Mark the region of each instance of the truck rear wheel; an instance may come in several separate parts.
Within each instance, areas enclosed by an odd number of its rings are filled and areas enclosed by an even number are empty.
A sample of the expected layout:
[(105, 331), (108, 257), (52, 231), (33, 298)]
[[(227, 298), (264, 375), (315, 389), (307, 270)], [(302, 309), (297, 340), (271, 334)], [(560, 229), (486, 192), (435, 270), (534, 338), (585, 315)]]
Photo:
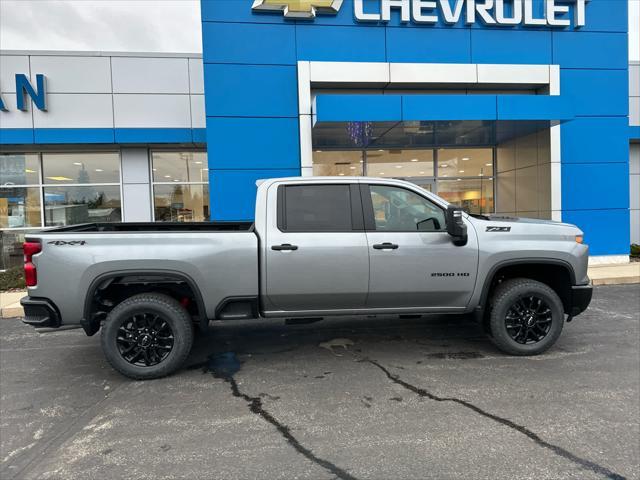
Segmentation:
[(508, 354), (521, 356), (536, 355), (545, 352), (557, 341), (562, 331), (564, 323), (564, 310), (562, 302), (554, 290), (545, 284), (531, 279), (520, 278), (507, 280), (498, 286), (493, 295), (489, 320), (489, 327), (492, 340), (499, 349)]
[(106, 358), (113, 368), (127, 377), (138, 380), (159, 378), (175, 372), (185, 361), (191, 349), (193, 341), (193, 328), (191, 318), (186, 310), (174, 299), (164, 294), (144, 293), (130, 297), (119, 304), (108, 314), (101, 333), (101, 344)]

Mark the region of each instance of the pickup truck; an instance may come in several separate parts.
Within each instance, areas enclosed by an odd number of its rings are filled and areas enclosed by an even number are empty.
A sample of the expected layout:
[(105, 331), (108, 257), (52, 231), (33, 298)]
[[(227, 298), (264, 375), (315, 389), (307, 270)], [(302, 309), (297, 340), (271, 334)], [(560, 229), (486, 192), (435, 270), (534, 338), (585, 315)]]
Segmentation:
[(211, 321), (230, 321), (260, 317), (285, 319), (289, 323), (308, 323), (333, 315), (367, 316), (372, 315), (417, 316), (425, 314), (474, 314), (498, 348), (509, 355), (533, 355), (543, 353), (556, 342), (566, 321), (585, 311), (593, 293), (587, 273), (589, 247), (583, 243), (583, 233), (574, 225), (540, 220), (472, 215), (414, 184), (398, 180), (360, 177), (297, 177), (258, 181), (255, 223), (146, 223), (88, 224), (50, 229), (25, 236), (24, 253), (28, 296), (21, 301), (25, 311), (24, 322), (35, 327), (81, 326), (89, 337), (101, 330), (101, 344), (108, 362), (122, 374), (135, 379), (157, 378), (178, 370), (188, 356), (196, 330), (207, 330)]

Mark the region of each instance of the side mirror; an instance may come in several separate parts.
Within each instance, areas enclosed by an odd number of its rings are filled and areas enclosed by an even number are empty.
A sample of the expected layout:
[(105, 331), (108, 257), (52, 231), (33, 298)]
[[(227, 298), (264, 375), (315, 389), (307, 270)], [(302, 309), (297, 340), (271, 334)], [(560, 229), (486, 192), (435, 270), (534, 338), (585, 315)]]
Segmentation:
[(458, 246), (462, 246), (466, 245), (468, 239), (467, 232), (467, 227), (464, 222), (462, 214), (463, 212), (462, 208), (451, 205), (449, 205), (446, 212), (446, 222), (447, 232), (452, 238), (454, 245)]

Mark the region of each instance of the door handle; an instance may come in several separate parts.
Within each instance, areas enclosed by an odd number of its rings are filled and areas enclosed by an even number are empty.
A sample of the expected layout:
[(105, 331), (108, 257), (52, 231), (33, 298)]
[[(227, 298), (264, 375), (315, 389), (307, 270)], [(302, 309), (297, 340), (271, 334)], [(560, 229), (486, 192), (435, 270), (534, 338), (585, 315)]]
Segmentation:
[(399, 248), (398, 244), (393, 244), (389, 242), (384, 242), (386, 243), (379, 244), (375, 244), (374, 243), (373, 248), (377, 250), (395, 250)]
[(297, 245), (286, 244), (283, 244), (279, 245), (273, 245), (270, 249), (277, 251), (294, 251), (298, 249)]

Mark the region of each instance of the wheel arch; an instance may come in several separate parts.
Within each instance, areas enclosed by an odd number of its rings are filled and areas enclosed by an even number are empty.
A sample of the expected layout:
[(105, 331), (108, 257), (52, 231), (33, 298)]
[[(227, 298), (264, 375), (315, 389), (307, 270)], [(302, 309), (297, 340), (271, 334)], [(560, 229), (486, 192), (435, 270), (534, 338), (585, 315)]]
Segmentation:
[(486, 312), (491, 293), (502, 280), (512, 278), (528, 278), (539, 281), (547, 285), (555, 291), (562, 301), (565, 313), (569, 314), (571, 309), (571, 286), (576, 284), (575, 273), (570, 263), (560, 259), (542, 258), (526, 258), (528, 259), (508, 260), (499, 262), (490, 269), (483, 286), (479, 304), (481, 312)]
[(208, 318), (205, 304), (201, 292), (193, 278), (182, 272), (163, 269), (149, 269), (137, 270), (114, 270), (98, 275), (90, 284), (85, 294), (82, 319), (80, 323), (88, 336), (94, 335), (99, 329), (102, 318), (96, 315), (96, 306), (94, 302), (96, 294), (101, 287), (106, 288), (113, 284), (117, 279), (130, 279), (132, 283), (145, 285), (146, 290), (151, 291), (149, 287), (172, 283), (184, 283), (193, 295), (197, 309), (198, 317), (198, 324), (201, 330), (206, 331), (208, 327)]

